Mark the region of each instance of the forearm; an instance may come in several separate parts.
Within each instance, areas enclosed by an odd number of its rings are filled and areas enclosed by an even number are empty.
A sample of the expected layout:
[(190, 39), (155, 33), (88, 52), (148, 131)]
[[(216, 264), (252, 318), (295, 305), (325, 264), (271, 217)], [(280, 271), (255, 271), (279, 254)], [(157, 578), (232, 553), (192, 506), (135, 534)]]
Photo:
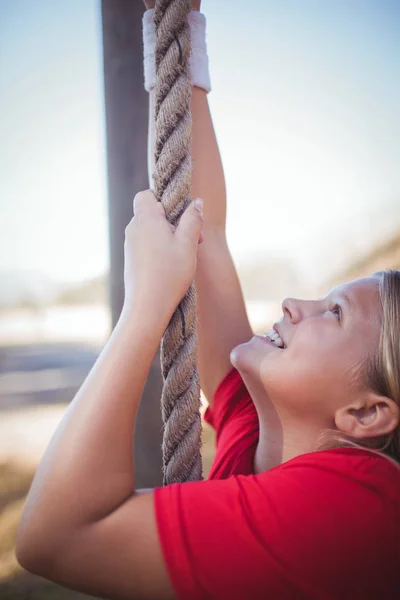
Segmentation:
[[(226, 221), (226, 189), (222, 163), (213, 125), (206, 92), (200, 88), (194, 87), (192, 93), (191, 107), (192, 119), (192, 135), (191, 152), (193, 167), (191, 186), (191, 198), (201, 197), (204, 202), (204, 233), (207, 240), (207, 229), (218, 229), (224, 232)], [(154, 151), (153, 153), (155, 135), (154, 118), (154, 89), (150, 94), (149, 158), (150, 172), (154, 173)]]
[(226, 192), (225, 181), (222, 163), (214, 129), (206, 92), (200, 88), (193, 88), (191, 105), (192, 115), (192, 139), (191, 150), (193, 165), (191, 188), (191, 197), (201, 197), (204, 201), (205, 233), (208, 228), (225, 230), (226, 220)]
[(91, 372), (68, 408), (51, 441), (39, 466), (28, 495), (17, 535), (27, 546), (48, 549), (45, 539), (50, 538), (53, 544), (62, 543), (63, 536), (68, 536), (74, 529), (99, 519), (110, 513), (126, 499), (135, 492), (133, 440), (136, 416), (142, 391), (152, 362), (168, 319), (160, 320), (155, 309), (140, 307), (136, 311), (124, 312)]

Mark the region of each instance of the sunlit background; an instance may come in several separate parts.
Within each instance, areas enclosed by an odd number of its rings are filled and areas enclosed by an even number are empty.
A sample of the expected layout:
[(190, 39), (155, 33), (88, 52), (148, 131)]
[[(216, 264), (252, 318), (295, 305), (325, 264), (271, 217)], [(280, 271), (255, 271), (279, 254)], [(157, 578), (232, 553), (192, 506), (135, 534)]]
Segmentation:
[[(207, 20), (212, 89), (209, 98), (224, 166), (228, 193), (228, 240), (239, 271), (252, 324), (257, 330), (280, 318), (280, 303), (285, 296), (314, 297), (326, 292), (334, 283), (387, 267), (400, 267), (400, 3), (396, 0), (284, 0), (202, 1)], [(11, 518), (0, 520), (0, 538), (11, 540), (0, 552), (0, 587), (18, 570), (13, 553), (13, 536), (25, 479), (8, 467), (10, 460), (34, 469), (66, 407), (111, 331), (106, 279), (109, 271), (101, 9), (99, 0), (0, 0), (0, 165), (0, 461), (14, 483), (7, 484), (14, 503), (3, 500), (2, 509), (10, 511)], [(36, 398), (27, 406), (27, 396)]]

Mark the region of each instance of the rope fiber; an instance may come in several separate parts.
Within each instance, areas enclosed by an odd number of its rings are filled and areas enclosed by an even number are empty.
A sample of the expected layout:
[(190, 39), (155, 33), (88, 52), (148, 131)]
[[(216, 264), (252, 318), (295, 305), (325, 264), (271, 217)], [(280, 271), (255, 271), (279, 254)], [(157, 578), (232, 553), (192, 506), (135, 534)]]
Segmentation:
[[(154, 191), (157, 198), (163, 205), (168, 221), (176, 227), (183, 212), (190, 202), (190, 185), (192, 165), (190, 152), (191, 130), (192, 126), (190, 108), (192, 88), (189, 65), (190, 46), (190, 29), (186, 18), (191, 9), (191, 0), (156, 0), (154, 18), (156, 27), (155, 154)], [(197, 342), (196, 291), (194, 281), (174, 313), (161, 342), (161, 365), (164, 384), (161, 401), (161, 409), (164, 426), (163, 445), (163, 469), (164, 485), (202, 479), (201, 445), (200, 389), (197, 367)]]

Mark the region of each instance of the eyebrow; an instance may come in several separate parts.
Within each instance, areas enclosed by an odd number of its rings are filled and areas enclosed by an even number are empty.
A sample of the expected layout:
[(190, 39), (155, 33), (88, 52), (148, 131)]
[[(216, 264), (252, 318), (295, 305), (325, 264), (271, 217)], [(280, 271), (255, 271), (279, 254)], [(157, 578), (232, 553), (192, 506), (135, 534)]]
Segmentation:
[(352, 302), (349, 296), (344, 291), (342, 294), (342, 298), (346, 301), (349, 307), (350, 308), (351, 308), (353, 303)]
[[(353, 304), (352, 300), (346, 292), (342, 292), (339, 297), (339, 298), (344, 300), (347, 303), (349, 310), (352, 308)], [(335, 297), (336, 296), (337, 297), (335, 293), (329, 292), (329, 294), (333, 300)]]
[[(339, 301), (341, 300), (345, 300), (344, 301), (347, 306), (347, 309), (348, 313), (351, 313), (353, 305), (353, 303), (349, 296), (346, 292), (343, 292), (337, 297)], [(333, 296), (333, 300), (335, 297), (336, 296)]]

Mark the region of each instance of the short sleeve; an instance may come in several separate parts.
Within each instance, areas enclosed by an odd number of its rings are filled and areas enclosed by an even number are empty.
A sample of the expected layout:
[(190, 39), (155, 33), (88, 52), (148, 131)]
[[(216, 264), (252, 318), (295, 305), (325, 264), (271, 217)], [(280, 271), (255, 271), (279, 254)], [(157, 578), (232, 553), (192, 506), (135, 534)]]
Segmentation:
[(202, 600), (232, 600), (278, 598), (289, 600), (332, 599), (350, 600), (400, 597), (398, 534), (400, 513), (399, 503), (389, 509), (385, 486), (392, 485), (392, 481), (381, 484), (366, 476), (367, 464), (346, 452), (329, 452), (304, 455), (270, 471), (257, 475), (233, 476), (228, 479), (177, 484), (155, 489), (155, 510), (161, 546), (172, 585), (179, 599)]
[(219, 479), (228, 477), (234, 474), (250, 474), (254, 472), (254, 457), (259, 437), (259, 425), (258, 416), (254, 404), (238, 371), (233, 367), (220, 384), (215, 392), (212, 407), (208, 407), (203, 418), (216, 430), (216, 454), (209, 475), (209, 479)]

